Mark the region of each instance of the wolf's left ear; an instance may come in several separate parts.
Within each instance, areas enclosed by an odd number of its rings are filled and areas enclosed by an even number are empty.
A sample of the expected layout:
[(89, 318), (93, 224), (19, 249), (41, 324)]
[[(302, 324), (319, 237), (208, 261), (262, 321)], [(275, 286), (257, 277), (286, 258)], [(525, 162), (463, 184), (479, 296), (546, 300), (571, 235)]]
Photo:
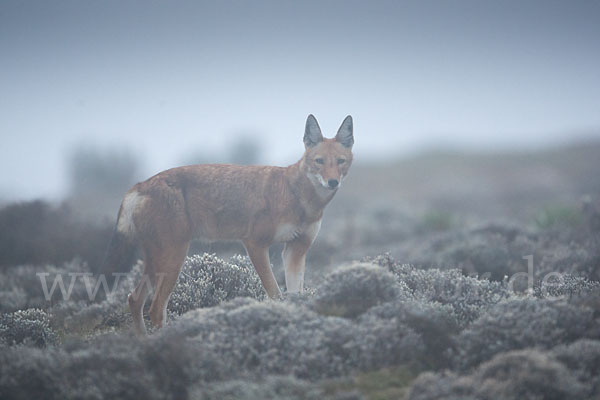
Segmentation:
[(315, 117), (311, 113), (307, 119), (305, 129), (304, 139), (303, 140), (306, 148), (312, 147), (323, 141), (323, 136), (319, 125)]
[(345, 147), (349, 148), (353, 146), (354, 142), (353, 131), (353, 122), (352, 118), (349, 114), (344, 120), (341, 125), (335, 137), (335, 140), (340, 143)]

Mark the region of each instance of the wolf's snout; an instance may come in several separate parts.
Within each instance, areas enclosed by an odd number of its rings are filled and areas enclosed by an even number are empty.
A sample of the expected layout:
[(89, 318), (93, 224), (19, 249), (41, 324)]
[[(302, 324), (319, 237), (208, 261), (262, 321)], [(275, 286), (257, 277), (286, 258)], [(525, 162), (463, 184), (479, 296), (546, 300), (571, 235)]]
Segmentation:
[(328, 184), (331, 189), (335, 189), (339, 184), (339, 181), (335, 179), (329, 179), (328, 182)]

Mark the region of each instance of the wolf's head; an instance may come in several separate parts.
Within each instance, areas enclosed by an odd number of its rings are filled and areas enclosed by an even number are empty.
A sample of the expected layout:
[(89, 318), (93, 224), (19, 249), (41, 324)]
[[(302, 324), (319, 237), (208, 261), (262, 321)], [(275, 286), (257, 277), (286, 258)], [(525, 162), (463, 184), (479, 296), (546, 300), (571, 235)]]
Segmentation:
[(302, 161), (302, 168), (304, 172), (315, 187), (320, 190), (325, 189), (329, 191), (334, 191), (338, 189), (343, 179), (347, 174), (353, 159), (352, 148), (354, 143), (353, 130), (353, 121), (351, 116), (347, 116), (342, 123), (335, 137), (330, 139), (323, 137), (321, 130), (315, 117), (311, 114), (307, 118), (304, 136), (305, 152)]

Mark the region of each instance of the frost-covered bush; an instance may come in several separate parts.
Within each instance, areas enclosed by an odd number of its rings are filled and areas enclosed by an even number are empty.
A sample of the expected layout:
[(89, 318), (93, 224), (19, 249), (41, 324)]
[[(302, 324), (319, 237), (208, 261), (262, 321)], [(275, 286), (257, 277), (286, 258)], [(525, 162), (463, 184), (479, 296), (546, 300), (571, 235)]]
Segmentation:
[[(231, 298), (246, 296), (261, 299), (265, 297), (261, 282), (252, 265), (247, 257), (235, 256), (227, 262), (213, 255), (205, 254), (188, 257), (170, 299), (168, 309), (172, 313), (176, 315), (195, 308), (213, 306)], [(59, 302), (50, 309), (53, 325), (70, 333), (85, 334), (95, 331), (128, 326), (131, 320), (127, 299), (141, 278), (144, 266), (143, 262), (138, 262), (129, 273), (122, 275), (108, 286), (108, 292), (101, 301), (89, 304), (78, 302)], [(92, 279), (89, 283), (95, 287), (96, 281)], [(152, 301), (149, 295), (147, 305)]]
[(397, 300), (372, 308), (357, 319), (359, 333), (354, 340), (362, 350), (360, 354), (361, 359), (354, 361), (364, 369), (375, 368), (387, 365), (412, 364), (419, 368), (425, 367), (434, 368), (444, 367), (448, 365), (448, 352), (453, 346), (453, 335), (458, 332), (458, 325), (456, 316), (449, 305), (418, 300)]
[(227, 262), (213, 254), (206, 254), (200, 255), (195, 255), (187, 258), (180, 274), (179, 279), (171, 295), (169, 303), (168, 310), (180, 315), (190, 310), (198, 308), (215, 306), (224, 301), (239, 297), (251, 297), (257, 299), (263, 299), (265, 295), (260, 279), (250, 261), (247, 257), (237, 256), (233, 257)]
[(464, 369), (473, 367), (501, 352), (532, 347), (549, 348), (562, 343), (569, 343), (579, 339), (589, 337), (598, 332), (598, 321), (593, 310), (588, 307), (578, 307), (570, 303), (565, 299), (540, 299), (532, 298), (513, 299), (501, 302), (496, 305), (483, 314), (457, 337), (457, 351), (455, 355), (455, 363), (459, 368)]
[(509, 297), (509, 293), (502, 283), (464, 275), (458, 270), (421, 269), (409, 264), (398, 264), (388, 253), (371, 259), (373, 263), (383, 266), (393, 273), (400, 282), (409, 288), (413, 296), (427, 302), (435, 302), (451, 306), (461, 326), (465, 326), (474, 320), (484, 311), (501, 300)]
[(600, 340), (583, 339), (569, 344), (556, 346), (552, 351), (555, 358), (566, 366), (579, 380), (583, 384), (587, 387), (587, 393), (590, 398), (600, 398)]
[(319, 400), (327, 398), (324, 393), (313, 385), (304, 381), (299, 380), (290, 376), (268, 376), (260, 381), (250, 380), (234, 380), (210, 384), (211, 385), (200, 385), (194, 388), (190, 392), (190, 400), (235, 400), (239, 399), (252, 400), (277, 400), (282, 398), (292, 400)]
[(525, 267), (526, 263), (521, 259), (525, 255), (532, 254), (535, 247), (535, 238), (528, 232), (517, 227), (500, 224), (489, 224), (481, 227), (466, 229), (455, 228), (441, 234), (415, 237), (413, 242), (408, 243), (402, 252), (406, 261), (429, 267), (433, 266), (443, 269), (453, 269), (458, 268), (466, 274), (474, 274), (486, 276), (493, 280), (501, 281), (505, 276), (509, 276)]
[(248, 298), (237, 298), (220, 306), (207, 309), (199, 309), (186, 313), (160, 334), (166, 337), (173, 335), (186, 337), (201, 349), (202, 354), (212, 354), (217, 358), (221, 359), (233, 376), (244, 373), (265, 374), (292, 374), (298, 377), (313, 379), (341, 375), (356, 367), (347, 362), (358, 349), (349, 345), (357, 331), (350, 322), (342, 318), (321, 316), (303, 307), (279, 302), (261, 302)]
[(174, 335), (187, 338), (204, 354), (209, 354), (223, 362), (232, 376), (275, 374), (291, 374), (300, 378), (312, 380), (345, 375), (353, 371), (365, 371), (386, 366), (408, 363), (438, 367), (446, 365), (445, 353), (451, 345), (451, 335), (457, 331), (457, 324), (450, 306), (431, 303), (398, 300), (373, 307), (355, 319), (321, 315), (312, 311), (304, 306), (285, 302), (260, 302), (247, 298), (239, 298), (208, 309), (199, 309), (186, 313), (159, 334), (166, 339)]
[[(0, 272), (0, 312), (9, 312), (29, 308), (47, 308), (59, 302), (70, 301), (89, 300), (88, 291), (83, 277), (86, 273), (88, 281), (93, 287), (95, 280), (85, 265), (78, 261), (73, 261), (60, 266), (49, 265), (39, 266), (26, 265), (9, 268)], [(50, 298), (46, 298), (45, 288)]]
[(352, 318), (357, 316), (374, 306), (391, 301), (401, 296), (405, 298), (411, 297), (406, 285), (398, 283), (394, 275), (377, 265), (366, 263), (358, 263), (345, 268), (340, 268), (329, 274), (319, 286), (313, 301), (313, 307), (318, 313), (326, 315), (333, 315)]
[(454, 267), (458, 266), (466, 272), (489, 275), (491, 279), (497, 280), (501, 280), (506, 276), (512, 275), (514, 272), (512, 265), (522, 260), (515, 258), (504, 243), (494, 243), (494, 241), (487, 240), (475, 241), (471, 239), (453, 249), (448, 251), (447, 255), (448, 265)]
[(33, 348), (8, 348), (0, 352), (0, 398), (5, 399), (13, 398), (18, 399), (42, 398), (47, 399), (97, 399), (110, 398), (133, 399), (179, 399), (187, 397), (187, 390), (192, 383), (222, 379), (226, 371), (221, 366), (219, 360), (211, 359), (209, 354), (200, 354), (195, 347), (175, 337), (170, 337), (167, 341), (155, 340), (140, 341), (128, 335), (111, 335), (95, 338), (92, 343), (84, 342), (68, 343), (64, 346), (42, 350)]
[(0, 315), (0, 342), (7, 345), (22, 344), (31, 345), (39, 347), (45, 347), (48, 345), (56, 344), (58, 340), (55, 332), (51, 329), (48, 316), (45, 311), (38, 309), (28, 309)]
[(483, 364), (470, 375), (460, 377), (450, 373), (441, 374), (425, 373), (419, 376), (415, 381), (408, 397), (411, 400), (427, 400), (431, 399), (448, 400), (468, 399), (487, 400), (504, 399), (508, 400), (537, 399), (553, 400), (570, 399), (581, 399), (588, 398), (586, 389), (571, 373), (565, 366), (550, 356), (535, 350), (522, 350), (504, 353)]
[(473, 394), (469, 387), (458, 387), (457, 383), (458, 377), (452, 372), (437, 373), (431, 372), (423, 372), (414, 381), (407, 396), (407, 400), (481, 400)]
[[(400, 264), (385, 256), (334, 271), (312, 290), (304, 294), (288, 294), (283, 301), (265, 301), (262, 286), (247, 258), (235, 258), (228, 263), (212, 255), (190, 257), (177, 305), (192, 309), (180, 316), (172, 309), (169, 324), (142, 342), (131, 337), (127, 296), (138, 282), (143, 265), (139, 263), (104, 300), (89, 305), (86, 301), (58, 303), (49, 309), (50, 326), (65, 334), (63, 346), (44, 349), (8, 345), (5, 339), (0, 339), (0, 398), (28, 398), (44, 396), (51, 398), (234, 398), (242, 394), (248, 398), (314, 398), (319, 392), (310, 390), (320, 380), (401, 365), (415, 373), (419, 371), (453, 369), (453, 373), (421, 375), (413, 391), (414, 398), (475, 399), (490, 398), (478, 388), (485, 387), (498, 398), (515, 398), (517, 392), (528, 398), (541, 394), (540, 384), (566, 368), (570, 374), (556, 381), (559, 394), (594, 397), (598, 392), (598, 339), (600, 335), (600, 298), (592, 282), (566, 279), (551, 286), (555, 293), (568, 294), (561, 299), (511, 296), (502, 283), (466, 276), (455, 270), (422, 270), (409, 264)], [(515, 367), (518, 363), (530, 367), (530, 376)], [(512, 391), (507, 382), (514, 378), (519, 392)], [(75, 335), (86, 341), (70, 342)], [(105, 333), (112, 330), (122, 330), (119, 335)], [(509, 351), (527, 349), (522, 355)], [(513, 378), (514, 368), (523, 376)], [(202, 297), (203, 293), (212, 293), (211, 298)]]
[(596, 281), (600, 280), (600, 240), (590, 237), (586, 240), (574, 240), (569, 237), (563, 238), (549, 235), (540, 237), (534, 256), (535, 272), (538, 279), (542, 279), (547, 274), (556, 272), (570, 274), (587, 278)]
[(568, 274), (563, 274), (557, 273), (547, 277), (537, 285), (534, 286), (534, 294), (538, 297), (553, 297), (582, 295), (595, 292), (600, 293), (600, 282), (591, 281), (585, 278)]
[[(11, 312), (22, 309), (26, 309), (29, 302), (27, 294), (21, 287), (15, 286), (11, 286), (13, 287), (0, 288), (0, 312)], [(0, 283), (0, 287), (5, 285)], [(0, 282), (6, 282), (7, 281), (1, 280)]]
[(494, 281), (501, 281), (517, 273), (528, 272), (528, 261), (523, 258), (532, 254), (534, 265), (533, 275), (536, 282), (541, 281), (546, 274), (555, 272), (572, 274), (594, 280), (600, 280), (600, 250), (598, 239), (582, 227), (560, 231), (536, 231), (523, 226), (512, 226), (501, 222), (468, 229), (452, 229), (445, 233), (423, 237), (417, 235), (409, 236), (399, 248), (396, 254), (402, 254), (404, 261), (429, 267), (436, 267), (442, 269), (459, 269), (465, 274), (475, 274), (486, 277)]
[(71, 334), (85, 335), (99, 329), (104, 330), (108, 328), (125, 326), (129, 324), (131, 318), (128, 306), (127, 298), (139, 281), (144, 267), (143, 263), (140, 260), (132, 269), (129, 273), (121, 275), (110, 284), (108, 292), (101, 301), (89, 304), (84, 302), (60, 302), (53, 306), (49, 311), (51, 315), (51, 324), (57, 329), (62, 329)]

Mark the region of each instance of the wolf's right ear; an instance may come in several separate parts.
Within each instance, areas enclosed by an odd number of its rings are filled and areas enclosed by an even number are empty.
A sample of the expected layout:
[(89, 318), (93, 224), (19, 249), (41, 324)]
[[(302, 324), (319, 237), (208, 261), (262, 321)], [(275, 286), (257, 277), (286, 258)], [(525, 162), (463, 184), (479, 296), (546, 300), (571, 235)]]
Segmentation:
[(305, 129), (304, 138), (303, 140), (306, 147), (307, 148), (315, 146), (319, 143), (323, 141), (323, 136), (317, 120), (311, 113), (307, 119)]
[(349, 114), (344, 120), (341, 125), (335, 137), (335, 140), (340, 143), (345, 147), (351, 148), (354, 144), (353, 129), (353, 122), (352, 118)]

